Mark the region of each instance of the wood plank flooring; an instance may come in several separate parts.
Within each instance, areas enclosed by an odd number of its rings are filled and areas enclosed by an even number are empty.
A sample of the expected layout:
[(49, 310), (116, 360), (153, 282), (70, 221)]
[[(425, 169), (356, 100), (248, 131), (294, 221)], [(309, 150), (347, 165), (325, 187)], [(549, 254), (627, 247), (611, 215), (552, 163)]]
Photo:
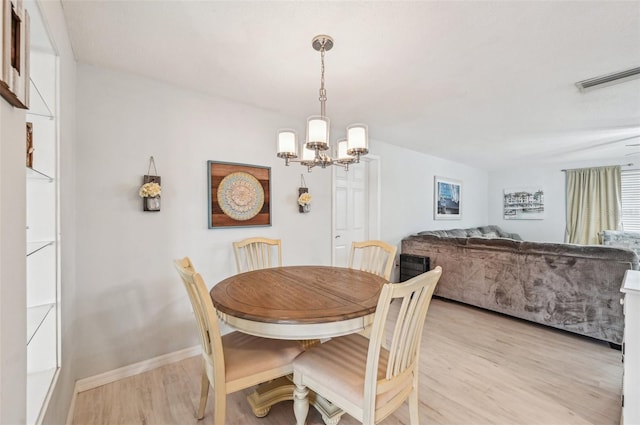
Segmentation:
[[(454, 424), (608, 425), (619, 424), (621, 411), (620, 402), (622, 376), (621, 352), (599, 342), (460, 304), (434, 299), (429, 310), (423, 338), (420, 368), (421, 425)], [(200, 360), (198, 356), (78, 394), (73, 425), (143, 424), (148, 425), (212, 424), (211, 393), (205, 418), (199, 422), (194, 417), (199, 399)], [(275, 405), (266, 418), (255, 418), (245, 401), (251, 389), (228, 396), (227, 425), (292, 425), (294, 421), (291, 401)], [(382, 423), (386, 425), (409, 425), (408, 409), (406, 405)], [(308, 425), (324, 424), (320, 416), (312, 407), (307, 420)], [(359, 424), (345, 414), (340, 423), (344, 425)]]

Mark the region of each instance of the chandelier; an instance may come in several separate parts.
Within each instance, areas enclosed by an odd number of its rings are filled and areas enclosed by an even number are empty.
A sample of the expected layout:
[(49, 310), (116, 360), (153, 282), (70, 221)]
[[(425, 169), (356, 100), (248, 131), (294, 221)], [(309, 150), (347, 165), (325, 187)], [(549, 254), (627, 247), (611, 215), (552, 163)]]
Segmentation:
[(321, 58), (321, 74), (319, 98), (321, 108), (319, 116), (312, 116), (307, 119), (306, 140), (300, 145), (301, 159), (298, 159), (298, 145), (296, 132), (291, 129), (282, 129), (277, 131), (277, 156), (284, 159), (287, 166), (293, 161), (307, 167), (308, 171), (317, 166), (324, 168), (330, 165), (338, 165), (344, 167), (348, 171), (349, 164), (358, 163), (361, 156), (368, 154), (368, 127), (363, 124), (352, 124), (347, 127), (347, 137), (337, 140), (336, 146), (333, 152), (334, 157), (330, 156), (329, 134), (330, 122), (325, 113), (326, 95), (324, 75), (325, 71), (324, 58), (327, 51), (331, 50), (334, 44), (333, 39), (327, 35), (318, 35), (312, 39), (312, 45), (315, 50), (320, 52)]

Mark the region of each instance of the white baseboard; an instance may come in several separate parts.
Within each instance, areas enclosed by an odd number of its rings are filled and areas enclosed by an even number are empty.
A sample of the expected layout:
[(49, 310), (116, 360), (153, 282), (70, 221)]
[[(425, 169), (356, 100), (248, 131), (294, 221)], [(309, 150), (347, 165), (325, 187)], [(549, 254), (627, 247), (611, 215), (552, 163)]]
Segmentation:
[(76, 389), (78, 393), (91, 389), (128, 377), (132, 376), (181, 360), (197, 355), (201, 353), (201, 346), (198, 345), (143, 361), (126, 366), (76, 381)]
[(198, 345), (184, 349), (139, 362), (113, 370), (75, 381), (74, 392), (70, 405), (67, 420), (67, 425), (72, 423), (76, 399), (78, 393), (92, 389), (125, 378), (149, 371), (159, 367), (191, 357), (195, 356), (201, 353), (201, 345)]

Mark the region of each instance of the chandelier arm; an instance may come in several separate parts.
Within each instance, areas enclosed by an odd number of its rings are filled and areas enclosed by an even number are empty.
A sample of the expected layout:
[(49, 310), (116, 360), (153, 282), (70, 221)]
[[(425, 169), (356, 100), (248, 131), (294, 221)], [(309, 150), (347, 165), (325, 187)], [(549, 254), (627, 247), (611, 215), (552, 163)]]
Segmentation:
[(349, 162), (345, 163), (333, 160), (332, 165), (339, 166), (343, 167), (347, 172), (349, 169)]
[(316, 167), (314, 166), (318, 165), (315, 161), (311, 161), (298, 159), (288, 158), (285, 157), (285, 165), (289, 165), (292, 163), (298, 163), (308, 168), (308, 172), (311, 172), (311, 168)]
[(343, 167), (347, 172), (350, 164), (355, 163), (359, 163), (359, 154), (358, 156), (348, 160), (331, 159), (331, 158), (327, 156), (312, 160), (311, 161), (307, 160), (295, 159), (295, 157), (282, 157), (285, 161), (285, 165), (288, 166), (292, 163), (299, 163), (307, 167), (310, 173), (312, 168), (316, 166), (320, 166), (325, 169), (329, 165), (333, 165)]

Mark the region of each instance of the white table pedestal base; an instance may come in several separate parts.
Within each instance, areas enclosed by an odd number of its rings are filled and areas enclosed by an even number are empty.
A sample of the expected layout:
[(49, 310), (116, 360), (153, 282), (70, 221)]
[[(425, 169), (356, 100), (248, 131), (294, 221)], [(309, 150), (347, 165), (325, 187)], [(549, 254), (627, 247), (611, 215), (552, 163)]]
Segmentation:
[[(295, 387), (291, 380), (291, 377), (282, 377), (267, 383), (259, 385), (254, 392), (250, 394), (247, 398), (253, 412), (256, 417), (263, 417), (267, 415), (274, 404), (284, 401), (293, 400), (293, 391)], [(322, 397), (310, 391), (309, 396), (309, 403), (314, 406), (321, 415), (326, 425), (337, 425), (339, 422), (344, 412), (329, 401)]]

